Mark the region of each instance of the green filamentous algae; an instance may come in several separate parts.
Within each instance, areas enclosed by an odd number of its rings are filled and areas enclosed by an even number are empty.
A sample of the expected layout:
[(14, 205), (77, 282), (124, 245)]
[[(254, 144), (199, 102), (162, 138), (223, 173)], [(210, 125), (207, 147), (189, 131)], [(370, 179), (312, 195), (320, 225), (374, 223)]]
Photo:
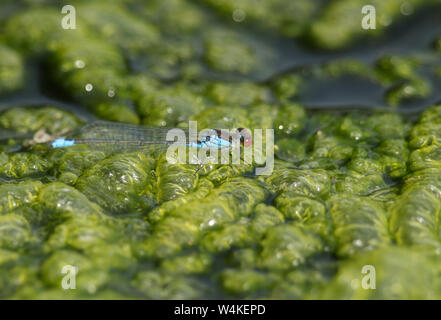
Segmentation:
[[(258, 1), (212, 0), (172, 0), (70, 1), (76, 10), (76, 29), (63, 29), (62, 22), (71, 23), (55, 1), (3, 0), (0, 5), (0, 252), (0, 299), (199, 299), (216, 298), (291, 299), (441, 299), (441, 51), (440, 0), (373, 0), (369, 3), (377, 9), (376, 29), (366, 30), (361, 27), (363, 0), (266, 0)], [(168, 162), (165, 153), (141, 149), (112, 151), (85, 144), (53, 149), (47, 141), (68, 136), (96, 119), (155, 127), (187, 128), (189, 121), (197, 121), (198, 128), (234, 128), (275, 129), (275, 161), (272, 175), (254, 175), (257, 164), (180, 164)], [(64, 289), (70, 266), (75, 268), (76, 290)]]

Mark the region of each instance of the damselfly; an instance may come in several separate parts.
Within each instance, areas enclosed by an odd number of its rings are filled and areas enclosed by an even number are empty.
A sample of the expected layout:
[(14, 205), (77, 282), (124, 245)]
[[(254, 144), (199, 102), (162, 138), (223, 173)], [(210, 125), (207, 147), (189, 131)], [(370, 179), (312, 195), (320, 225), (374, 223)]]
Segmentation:
[[(52, 141), (50, 145), (54, 148), (62, 148), (77, 145), (87, 145), (97, 149), (106, 149), (115, 150), (119, 149), (128, 150), (134, 150), (151, 147), (160, 148), (167, 147), (178, 142), (166, 138), (166, 135), (177, 128), (151, 127), (104, 121), (95, 121), (83, 127), (75, 134), (70, 137), (59, 138)], [(199, 135), (199, 139), (191, 141), (188, 133), (188, 129), (179, 129), (186, 135), (185, 146), (204, 149), (220, 149), (233, 147), (233, 136), (229, 134), (225, 134), (226, 130), (214, 129), (204, 130), (202, 135)], [(236, 132), (241, 145), (246, 146), (250, 146), (252, 142), (251, 135), (249, 131), (243, 128), (238, 128)]]

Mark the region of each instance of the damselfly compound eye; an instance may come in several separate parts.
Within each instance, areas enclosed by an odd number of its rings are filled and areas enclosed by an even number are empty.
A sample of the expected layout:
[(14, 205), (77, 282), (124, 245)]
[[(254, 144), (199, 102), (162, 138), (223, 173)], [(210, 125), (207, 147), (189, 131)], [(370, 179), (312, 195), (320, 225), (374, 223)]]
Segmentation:
[(240, 140), (244, 147), (247, 147), (252, 145), (252, 137), (251, 133), (248, 129), (242, 128), (238, 128), (238, 129), (240, 136)]

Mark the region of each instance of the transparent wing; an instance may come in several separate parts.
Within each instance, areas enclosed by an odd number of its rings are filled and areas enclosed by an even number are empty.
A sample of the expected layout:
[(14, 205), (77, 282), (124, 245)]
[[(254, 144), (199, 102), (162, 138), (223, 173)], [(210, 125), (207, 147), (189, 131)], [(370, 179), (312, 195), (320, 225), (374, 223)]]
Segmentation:
[[(128, 152), (143, 149), (162, 151), (172, 144), (180, 144), (187, 145), (189, 140), (188, 133), (188, 129), (161, 127), (153, 127), (129, 124), (104, 121), (95, 121), (83, 127), (72, 137), (77, 145), (80, 144), (92, 146), (94, 149), (113, 152), (118, 151)], [(176, 139), (175, 134), (183, 134), (182, 139)], [(167, 133), (171, 133), (170, 138), (175, 140), (167, 140)]]
[(0, 140), (17, 139), (22, 139), (31, 138), (33, 137), (33, 133), (19, 133), (0, 128)]
[[(166, 137), (169, 131), (176, 128), (156, 127), (152, 127), (137, 125), (104, 121), (95, 121), (83, 127), (78, 134), (78, 138), (92, 140), (97, 139), (103, 141), (115, 142), (128, 141), (132, 141), (141, 142), (145, 144), (148, 143), (157, 143), (155, 144), (167, 143)], [(186, 129), (180, 129), (183, 130), (187, 138), (188, 134)]]

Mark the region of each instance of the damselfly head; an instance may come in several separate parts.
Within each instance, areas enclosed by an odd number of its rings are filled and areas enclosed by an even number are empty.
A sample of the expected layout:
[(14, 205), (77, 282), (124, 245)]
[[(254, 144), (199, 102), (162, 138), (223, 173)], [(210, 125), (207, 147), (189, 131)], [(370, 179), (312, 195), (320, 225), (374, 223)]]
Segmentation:
[(243, 128), (239, 128), (237, 129), (240, 135), (240, 140), (244, 147), (248, 147), (252, 145), (252, 136), (250, 130)]

